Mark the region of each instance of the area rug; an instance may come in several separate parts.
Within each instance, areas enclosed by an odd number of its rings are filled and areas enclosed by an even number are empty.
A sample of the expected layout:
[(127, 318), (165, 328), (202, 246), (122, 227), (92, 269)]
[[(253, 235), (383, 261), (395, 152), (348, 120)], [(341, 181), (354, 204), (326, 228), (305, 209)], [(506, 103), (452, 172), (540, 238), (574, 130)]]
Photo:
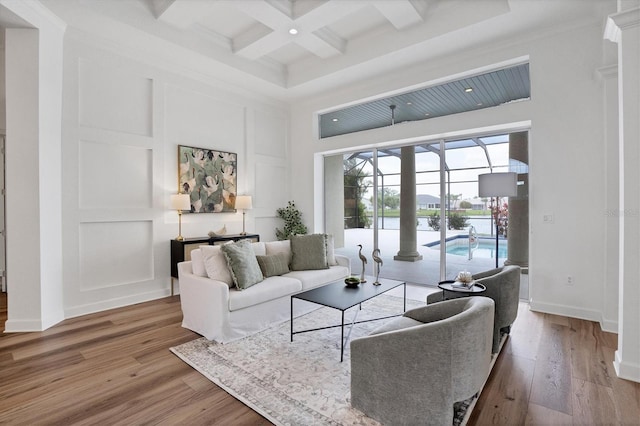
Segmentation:
[[(380, 425), (376, 422), (350, 406), (350, 356), (349, 345), (345, 346), (344, 361), (340, 363), (340, 327), (293, 335), (293, 343), (290, 339), (290, 322), (287, 321), (256, 334), (228, 344), (219, 344), (203, 338), (172, 348), (172, 352), (213, 382), (276, 425)], [(382, 295), (362, 304), (362, 309), (352, 308), (345, 313), (345, 322), (357, 312), (357, 321), (402, 313), (402, 298)], [(294, 330), (310, 329), (341, 323), (341, 311), (323, 307), (303, 316), (294, 319)], [(356, 324), (351, 331), (351, 339), (366, 335), (388, 319)], [(465, 424), (469, 405), (476, 401), (469, 400), (457, 404), (454, 425)], [(424, 302), (407, 300), (407, 309), (424, 305)]]

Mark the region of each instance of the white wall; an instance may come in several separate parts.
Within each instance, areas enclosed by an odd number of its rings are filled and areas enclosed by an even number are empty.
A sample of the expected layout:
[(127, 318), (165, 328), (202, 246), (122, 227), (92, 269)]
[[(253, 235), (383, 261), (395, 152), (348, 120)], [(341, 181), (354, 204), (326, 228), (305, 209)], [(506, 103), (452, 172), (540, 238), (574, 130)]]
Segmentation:
[[(604, 284), (608, 278), (604, 275), (605, 220), (604, 203), (605, 189), (603, 88), (595, 72), (602, 65), (602, 25), (595, 24), (545, 36), (541, 34), (526, 40), (508, 40), (483, 49), (460, 53), (349, 87), (344, 87), (319, 97), (300, 102), (292, 110), (292, 157), (297, 161), (292, 165), (293, 183), (293, 196), (305, 215), (311, 215), (316, 229), (322, 229), (322, 194), (308, 192), (322, 163), (313, 158), (320, 153), (365, 146), (378, 146), (399, 141), (411, 142), (423, 138), (433, 138), (490, 130), (517, 130), (530, 126), (530, 277), (532, 309), (595, 320), (602, 320)], [(531, 100), (487, 109), (320, 140), (316, 139), (315, 112), (369, 97), (503, 62), (512, 62), (529, 57), (531, 77)], [(552, 224), (543, 224), (542, 217), (552, 213), (556, 221)], [(574, 277), (574, 286), (565, 285), (568, 274)]]
[[(169, 261), (169, 241), (179, 233), (177, 212), (169, 210), (169, 195), (178, 191), (177, 145), (189, 145), (238, 153), (238, 193), (254, 195), (254, 209), (247, 212), (247, 231), (259, 233), (263, 240), (273, 239), (275, 209), (289, 200), (288, 108), (284, 105), (240, 94), (231, 87), (222, 87), (182, 76), (165, 68), (142, 55), (139, 60), (116, 53), (112, 47), (75, 30), (69, 30), (65, 39), (63, 157), (63, 207), (64, 297), (65, 315), (69, 317), (165, 296), (170, 292)], [(201, 237), (226, 225), (229, 234), (242, 231), (242, 214), (238, 213), (183, 214), (182, 235), (186, 237)]]
[(62, 41), (65, 25), (37, 2), (3, 2), (8, 9), (35, 29), (7, 29), (5, 46), (6, 58), (6, 98), (7, 106), (6, 177), (7, 283), (10, 290), (8, 316), (5, 331), (25, 331), (45, 329), (63, 319), (61, 201), (60, 157), (61, 145)]
[[(0, 133), (4, 134), (6, 131), (6, 95), (5, 72), (5, 53), (4, 42), (0, 43)], [(0, 32), (4, 33), (4, 29), (0, 28)], [(4, 36), (1, 38), (4, 40)]]

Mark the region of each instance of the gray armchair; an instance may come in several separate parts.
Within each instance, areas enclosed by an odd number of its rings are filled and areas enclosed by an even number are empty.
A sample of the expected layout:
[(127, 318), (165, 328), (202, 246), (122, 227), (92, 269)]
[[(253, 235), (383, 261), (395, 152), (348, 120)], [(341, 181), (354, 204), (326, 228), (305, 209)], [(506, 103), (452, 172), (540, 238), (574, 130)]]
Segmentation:
[[(473, 275), (473, 278), (479, 283), (484, 285), (487, 290), (481, 295), (493, 299), (495, 303), (495, 313), (492, 352), (498, 353), (502, 333), (510, 333), (510, 327), (516, 319), (519, 301), (520, 281), (521, 268), (516, 265), (510, 265), (499, 268), (490, 270)], [(428, 295), (427, 304), (443, 301), (443, 292), (441, 291)], [(465, 293), (460, 293), (446, 292), (446, 298), (466, 297)]]
[(453, 402), (465, 400), (478, 393), (489, 373), (491, 355), (494, 302), (485, 296), (446, 301), (410, 310), (402, 316), (376, 329), (371, 335), (351, 340), (351, 405), (384, 424), (405, 425), (431, 424), (438, 425), (451, 425), (453, 421)]

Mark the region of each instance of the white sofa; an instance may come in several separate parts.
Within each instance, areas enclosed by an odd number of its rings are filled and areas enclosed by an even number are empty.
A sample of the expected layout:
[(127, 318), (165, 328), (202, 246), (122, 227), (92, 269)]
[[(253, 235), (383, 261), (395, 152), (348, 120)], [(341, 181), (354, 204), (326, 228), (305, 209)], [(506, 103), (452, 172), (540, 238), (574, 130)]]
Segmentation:
[[(226, 274), (224, 261), (212, 262), (208, 257), (206, 268), (203, 251), (215, 250), (214, 246), (202, 247), (191, 252), (192, 260), (178, 263), (178, 271), (181, 303), (183, 314), (182, 326), (202, 335), (208, 339), (222, 343), (226, 343), (260, 331), (272, 325), (289, 319), (291, 314), (291, 295), (335, 281), (343, 279), (350, 274), (350, 262), (348, 257), (331, 254), (332, 261), (327, 269), (289, 271), (285, 274), (266, 278), (261, 282), (241, 291), (219, 279), (209, 278), (219, 273)], [(253, 252), (258, 256), (285, 253), (291, 256), (290, 241), (252, 242)], [(294, 317), (307, 312), (319, 306), (300, 300), (294, 300)]]

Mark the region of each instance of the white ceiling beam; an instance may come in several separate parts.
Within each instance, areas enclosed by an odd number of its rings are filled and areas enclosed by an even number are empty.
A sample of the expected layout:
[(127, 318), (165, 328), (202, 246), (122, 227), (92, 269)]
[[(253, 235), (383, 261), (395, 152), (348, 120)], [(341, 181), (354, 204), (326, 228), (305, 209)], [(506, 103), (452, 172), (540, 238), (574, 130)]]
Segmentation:
[(251, 60), (254, 60), (264, 56), (284, 46), (292, 41), (291, 36), (287, 31), (292, 25), (292, 20), (288, 13), (287, 1), (261, 0), (252, 0), (248, 1), (240, 1), (234, 2), (240, 10), (260, 23), (250, 30), (235, 38), (232, 43), (234, 53)]
[(160, 17), (172, 3), (176, 1), (177, 0), (147, 0), (150, 5), (156, 19)]
[(294, 42), (308, 50), (320, 58), (327, 58), (344, 53), (346, 44), (345, 41), (326, 28), (322, 28), (312, 33), (305, 32), (294, 39)]
[(374, 2), (373, 4), (376, 8), (396, 29), (401, 30), (422, 22), (424, 20), (423, 16), (424, 10), (418, 10), (422, 4), (426, 6), (426, 2), (420, 3), (409, 0), (384, 0)]
[[(360, 1), (329, 0), (303, 14), (295, 19), (295, 23), (306, 31), (311, 32), (329, 25), (338, 20), (346, 16), (367, 6), (368, 3)], [(396, 0), (391, 0), (394, 4)]]
[[(366, 5), (361, 2), (338, 2), (331, 0), (312, 8), (307, 8), (305, 14), (295, 19), (291, 18), (292, 4), (289, 0), (266, 0), (254, 1), (242, 1), (237, 3), (238, 7), (245, 13), (273, 31), (267, 32), (253, 31), (249, 34), (244, 34), (233, 41), (234, 52), (248, 59), (256, 59), (272, 52), (289, 43), (295, 43), (321, 58), (326, 58), (344, 53), (346, 42), (331, 31), (325, 28), (337, 19), (345, 14), (360, 9)], [(298, 35), (292, 35), (287, 32), (292, 28), (298, 29)]]
[(233, 49), (235, 53), (249, 59), (254, 60), (262, 57), (292, 42), (291, 37), (288, 33), (281, 31), (272, 31), (270, 29), (268, 34), (255, 37), (246, 34), (241, 37), (236, 37), (233, 41)]
[(268, 2), (264, 0), (244, 0), (242, 1), (235, 1), (234, 3), (241, 11), (261, 23), (275, 30), (276, 29), (290, 25), (292, 21), (291, 17), (287, 15), (286, 11), (271, 2)]
[(182, 29), (187, 29), (205, 16), (211, 15), (215, 6), (215, 2), (208, 0), (155, 0), (154, 4), (158, 15), (157, 19)]
[(292, 0), (264, 0), (264, 1), (280, 11), (290, 18), (293, 18), (293, 5)]

